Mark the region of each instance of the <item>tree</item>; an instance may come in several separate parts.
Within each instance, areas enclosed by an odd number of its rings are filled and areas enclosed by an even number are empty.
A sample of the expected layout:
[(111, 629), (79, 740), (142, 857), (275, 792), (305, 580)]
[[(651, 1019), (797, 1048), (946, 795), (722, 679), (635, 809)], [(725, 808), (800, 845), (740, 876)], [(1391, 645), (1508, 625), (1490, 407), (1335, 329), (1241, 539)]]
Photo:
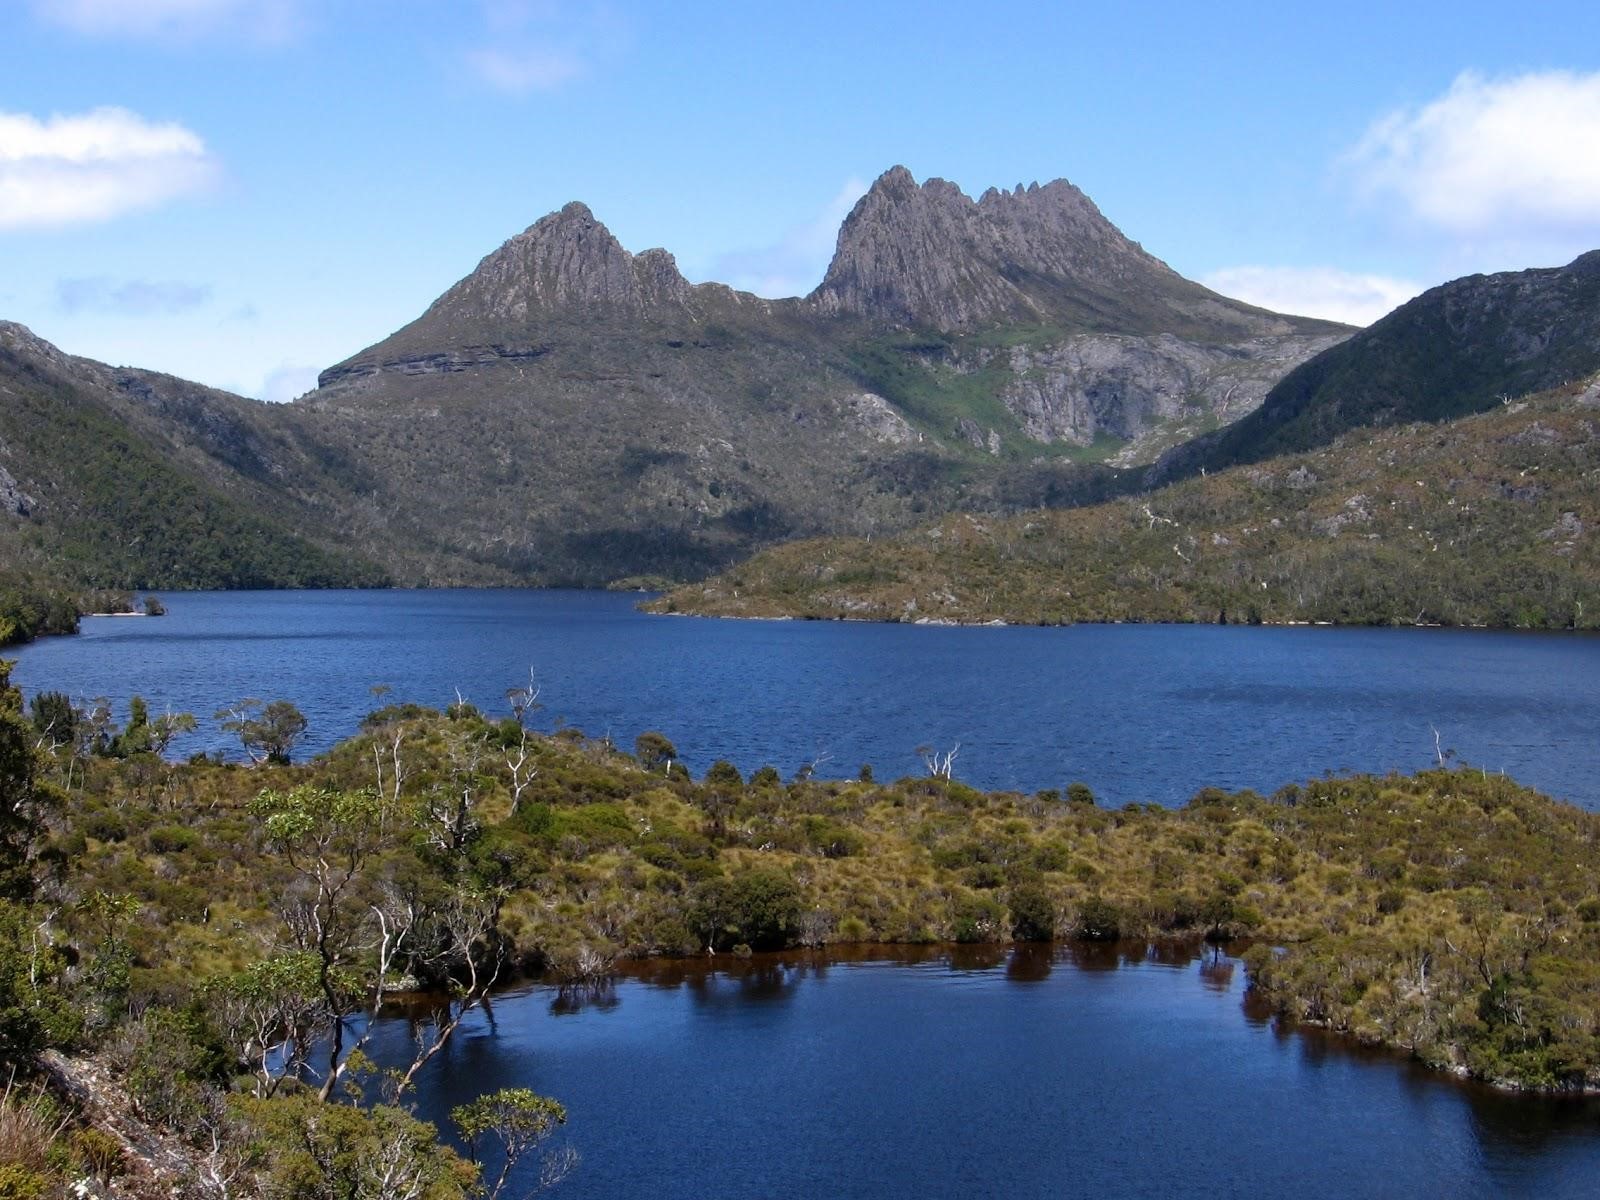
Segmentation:
[(328, 1014), (319, 981), (320, 962), (313, 952), (297, 952), (259, 960), (234, 976), (213, 983), (208, 989), (210, 1010), (220, 1032), (237, 1061), (249, 1064), (256, 1079), (256, 1096), (272, 1097), (285, 1075), (297, 1074), (305, 1065), (315, 1038), (327, 1030)]
[(690, 917), (710, 949), (723, 951), (743, 944), (755, 950), (776, 950), (787, 945), (798, 927), (802, 911), (799, 889), (790, 875), (774, 868), (753, 868), (728, 878), (709, 880), (698, 889)]
[(253, 1139), (264, 1167), (264, 1195), (276, 1200), (464, 1200), (473, 1194), (477, 1172), (450, 1149), (439, 1144), (434, 1129), (397, 1106), (378, 1105), (369, 1110), (354, 1106), (319, 1104), (309, 1096), (298, 1095), (267, 1100), (250, 1099), (239, 1107), (254, 1133)]
[(246, 698), (229, 707), (217, 711), (215, 715), (223, 729), (236, 734), (246, 752), (255, 763), (289, 764), (293, 750), (305, 734), (308, 724), (303, 714), (289, 701), (279, 699), (266, 704), (255, 698)]
[(73, 745), (77, 721), (77, 714), (68, 696), (60, 692), (39, 692), (33, 697), (30, 709), (32, 722), (42, 745), (50, 749)]
[(647, 771), (653, 772), (670, 773), (672, 764), (679, 755), (675, 746), (666, 736), (656, 731), (645, 731), (638, 736), (635, 743), (635, 755), (642, 767)]
[(327, 1100), (346, 1068), (345, 1013), (358, 1005), (346, 969), (363, 949), (360, 938), (370, 912), (379, 912), (376, 1003), (381, 1003), (384, 980), (416, 917), (407, 913), (402, 921), (391, 924), (364, 893), (365, 873), (376, 852), (380, 802), (370, 794), (341, 792), (302, 786), (286, 793), (264, 790), (251, 805), (251, 813), (262, 821), (268, 842), (281, 853), (294, 878), (283, 891), (280, 912), (296, 950), (314, 957), (316, 991), (322, 998), (325, 1020), (329, 1028), (327, 1070), (319, 1095)]
[(949, 751), (940, 752), (930, 745), (917, 746), (917, 753), (922, 759), (930, 777), (948, 780), (953, 779), (953, 765), (961, 747), (958, 741)]
[[(531, 1153), (538, 1151), (557, 1128), (566, 1123), (566, 1110), (560, 1103), (524, 1088), (505, 1088), (453, 1109), (452, 1118), (460, 1130), (473, 1161), (482, 1164), (482, 1151), (491, 1140), (498, 1146), (502, 1163), (497, 1178), (483, 1191), (488, 1200), (497, 1200), (517, 1164)], [(544, 1190), (560, 1182), (576, 1164), (577, 1153), (568, 1148), (564, 1153), (542, 1154), (541, 1168), (537, 1185), (532, 1191)]]
[(24, 899), (32, 894), (31, 855), (34, 841), (41, 832), (45, 794), (35, 777), (38, 761), (36, 729), (23, 717), (21, 692), (10, 683), (11, 662), (0, 659), (0, 899)]

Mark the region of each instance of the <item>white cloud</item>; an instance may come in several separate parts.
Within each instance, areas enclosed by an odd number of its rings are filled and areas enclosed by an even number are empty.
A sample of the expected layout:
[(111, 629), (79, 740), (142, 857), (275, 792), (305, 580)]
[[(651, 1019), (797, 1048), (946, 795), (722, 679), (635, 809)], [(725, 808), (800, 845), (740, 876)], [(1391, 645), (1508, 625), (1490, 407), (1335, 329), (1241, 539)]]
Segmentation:
[(284, 365), (269, 371), (257, 393), (259, 399), (276, 403), (290, 401), (316, 388), (319, 371), (317, 367)]
[(850, 178), (814, 218), (788, 231), (774, 244), (764, 247), (732, 251), (717, 256), (711, 264), (710, 278), (770, 299), (806, 294), (821, 281), (834, 251), (841, 223), (868, 188), (859, 178)]
[(537, 92), (550, 92), (595, 73), (598, 66), (623, 54), (631, 43), (631, 26), (606, 3), (572, 3), (567, 0), (480, 0), (481, 31), (474, 46), (462, 52), (461, 61), (479, 82), (497, 91), (519, 96)]
[(35, 0), (34, 10), (41, 19), (88, 36), (126, 36), (156, 40), (183, 41), (219, 36), (279, 44), (292, 38), (302, 24), (298, 0)]
[(524, 95), (534, 91), (552, 91), (586, 73), (589, 65), (573, 51), (526, 47), (519, 49), (492, 48), (468, 52), (466, 58), (467, 64), (482, 82), (497, 90), (515, 95)]
[(81, 115), (56, 115), (42, 121), (28, 114), (0, 112), (0, 230), (55, 226), (104, 221), (130, 211), (151, 207), (204, 188), (215, 176), (216, 166), (198, 135), (175, 123), (151, 123), (134, 113), (119, 108), (100, 108)]
[(172, 281), (127, 280), (119, 282), (103, 276), (60, 280), (57, 285), (57, 303), (67, 313), (91, 311), (131, 316), (169, 315), (201, 307), (211, 299), (211, 286)]
[(1375, 122), (1345, 160), (1361, 191), (1374, 201), (1398, 200), (1416, 219), (1460, 235), (1489, 234), (1503, 238), (1600, 227), (1600, 75), (1553, 70), (1494, 80), (1466, 72), (1441, 97), (1421, 107), (1398, 110)]
[(1218, 270), (1202, 277), (1201, 282), (1215, 291), (1276, 312), (1316, 317), (1364, 326), (1375, 321), (1424, 290), (1423, 286), (1409, 280), (1373, 274), (1352, 273), (1332, 268), (1301, 268), (1242, 266)]

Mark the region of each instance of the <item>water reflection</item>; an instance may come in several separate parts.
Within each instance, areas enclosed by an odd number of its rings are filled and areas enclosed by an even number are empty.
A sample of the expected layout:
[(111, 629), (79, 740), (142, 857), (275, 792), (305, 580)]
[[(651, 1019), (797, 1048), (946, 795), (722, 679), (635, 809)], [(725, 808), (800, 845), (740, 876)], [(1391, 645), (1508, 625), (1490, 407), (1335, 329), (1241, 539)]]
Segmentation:
[[(586, 1164), (562, 1194), (577, 1197), (829, 1194), (896, 1198), (940, 1194), (1047, 1195), (1182, 1194), (1193, 1162), (1229, 1144), (1229, 1187), (1237, 1194), (1281, 1194), (1292, 1180), (1300, 1194), (1588, 1197), (1600, 1172), (1600, 1107), (1593, 1101), (1551, 1101), (1505, 1095), (1422, 1068), (1405, 1057), (1271, 1020), (1248, 993), (1238, 954), (1200, 942), (847, 948), (833, 955), (809, 952), (626, 963), (604, 984), (578, 989), (532, 983), (501, 993), (428, 1068), (422, 1116), (443, 1120), (450, 1106), (496, 1086), (532, 1087), (567, 1103)], [(378, 1056), (404, 1054), (415, 1011), (379, 1029)], [(1032, 1139), (1028, 1156), (1011, 1155), (1017, 1133), (1048, 1114), (1050, 1137)], [(644, 1178), (640, 1162), (673, 1164)]]
[(573, 1015), (589, 1010), (605, 1011), (616, 1008), (621, 1002), (613, 979), (608, 978), (580, 983), (568, 983), (555, 987), (548, 1011), (554, 1016)]

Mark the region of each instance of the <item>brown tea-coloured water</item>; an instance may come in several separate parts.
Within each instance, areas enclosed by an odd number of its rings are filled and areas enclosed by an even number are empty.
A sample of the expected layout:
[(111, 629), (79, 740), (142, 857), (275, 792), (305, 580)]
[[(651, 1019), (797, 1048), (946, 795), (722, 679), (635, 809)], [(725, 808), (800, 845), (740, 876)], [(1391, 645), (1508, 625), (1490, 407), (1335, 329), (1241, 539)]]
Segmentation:
[[(533, 984), (503, 994), (427, 1070), (424, 1114), (446, 1126), (448, 1108), (488, 1089), (522, 1085), (562, 1100), (571, 1114), (565, 1137), (583, 1161), (557, 1195), (581, 1198), (898, 1197), (1590, 1197), (1600, 1194), (1600, 1103), (1512, 1096), (1438, 1075), (1393, 1054), (1359, 1050), (1339, 1037), (1281, 1029), (1250, 1006), (1240, 963), (1206, 947), (1118, 946), (871, 948), (848, 953), (639, 964), (605, 988), (574, 992)], [(403, 1054), (407, 1023), (394, 1018), (379, 1033), (380, 1051)]]

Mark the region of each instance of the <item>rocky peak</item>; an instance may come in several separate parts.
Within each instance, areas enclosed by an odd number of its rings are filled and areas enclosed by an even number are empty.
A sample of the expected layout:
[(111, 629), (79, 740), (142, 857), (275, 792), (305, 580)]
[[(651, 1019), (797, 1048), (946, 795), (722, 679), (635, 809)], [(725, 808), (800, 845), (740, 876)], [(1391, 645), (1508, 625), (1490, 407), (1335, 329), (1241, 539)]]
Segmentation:
[(36, 361), (45, 361), (58, 368), (65, 366), (69, 361), (68, 357), (55, 346), (34, 334), (31, 329), (17, 322), (0, 320), (0, 351)]
[(882, 175), (845, 220), (827, 276), (809, 300), (822, 312), (848, 314), (957, 332), (1004, 321), (1042, 322), (1061, 318), (1063, 290), (1100, 294), (1129, 285), (1199, 290), (1122, 235), (1081, 191), (1065, 180), (1004, 190), (990, 188), (975, 202), (949, 181), (933, 177), (919, 186), (907, 168), (898, 165)]
[(443, 294), (428, 311), (430, 316), (524, 324), (542, 315), (565, 310), (604, 310), (640, 314), (662, 306), (687, 304), (691, 288), (678, 270), (673, 256), (663, 249), (649, 249), (636, 256), (629, 253), (584, 204), (574, 201), (542, 219), (483, 259), (472, 273)]

